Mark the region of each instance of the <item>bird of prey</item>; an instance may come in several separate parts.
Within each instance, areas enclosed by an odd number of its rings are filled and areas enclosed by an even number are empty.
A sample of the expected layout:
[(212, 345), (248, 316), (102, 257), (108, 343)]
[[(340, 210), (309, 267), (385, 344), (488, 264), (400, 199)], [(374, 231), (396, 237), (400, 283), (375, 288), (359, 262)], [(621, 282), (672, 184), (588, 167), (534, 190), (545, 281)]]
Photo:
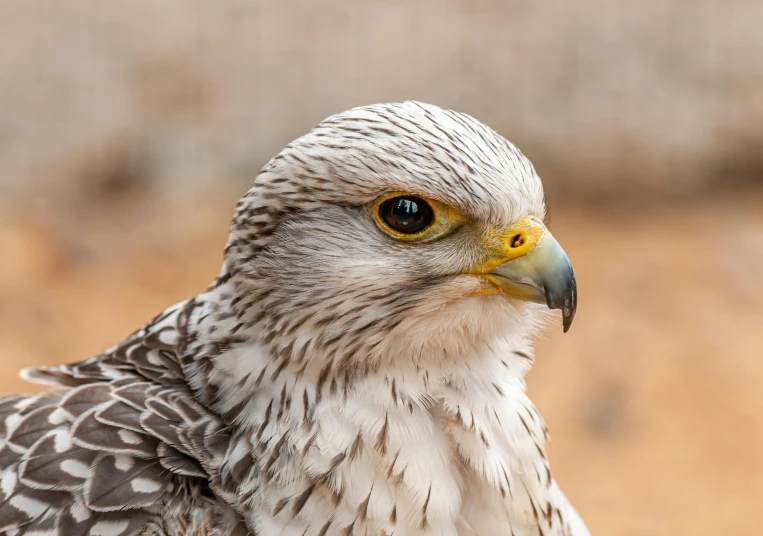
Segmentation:
[(548, 431), (525, 391), (524, 376), (533, 363), (532, 338), (551, 319), (551, 309), (560, 309), (565, 332), (576, 310), (576, 283), (569, 259), (544, 224), (545, 204), (542, 184), (530, 162), (505, 138), (470, 116), (418, 102), (363, 106), (332, 116), (268, 161), (236, 208), (220, 274), (206, 291), (171, 307), (107, 351), (80, 363), (23, 370), (23, 378), (56, 387), (36, 396), (6, 396), (0, 399), (0, 534), (35, 536), (217, 535), (580, 536), (589, 532), (551, 475), (544, 445)]

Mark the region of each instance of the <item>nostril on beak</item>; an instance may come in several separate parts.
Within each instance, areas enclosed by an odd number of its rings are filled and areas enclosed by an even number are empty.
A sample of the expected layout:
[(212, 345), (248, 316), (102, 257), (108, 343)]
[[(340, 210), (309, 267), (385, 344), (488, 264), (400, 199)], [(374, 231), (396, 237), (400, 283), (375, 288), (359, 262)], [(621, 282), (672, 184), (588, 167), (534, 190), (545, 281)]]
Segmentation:
[(510, 243), (510, 247), (513, 248), (518, 248), (525, 244), (525, 238), (523, 234), (516, 234), (511, 238)]

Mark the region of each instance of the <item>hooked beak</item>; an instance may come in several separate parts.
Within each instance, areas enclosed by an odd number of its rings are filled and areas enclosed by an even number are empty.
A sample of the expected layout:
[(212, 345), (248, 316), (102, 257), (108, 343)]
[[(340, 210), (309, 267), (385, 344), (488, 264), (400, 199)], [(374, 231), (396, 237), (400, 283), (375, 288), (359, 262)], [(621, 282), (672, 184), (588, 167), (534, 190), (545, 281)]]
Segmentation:
[(556, 240), (546, 228), (541, 221), (532, 216), (523, 220), (507, 232), (501, 234), (495, 246), (500, 247), (501, 254), (485, 266), (487, 269), (478, 274), (500, 289), (501, 293), (521, 299), (545, 304), (551, 309), (560, 309), (563, 317), (563, 331), (567, 333), (575, 315), (577, 303), (577, 292), (575, 276), (569, 258)]

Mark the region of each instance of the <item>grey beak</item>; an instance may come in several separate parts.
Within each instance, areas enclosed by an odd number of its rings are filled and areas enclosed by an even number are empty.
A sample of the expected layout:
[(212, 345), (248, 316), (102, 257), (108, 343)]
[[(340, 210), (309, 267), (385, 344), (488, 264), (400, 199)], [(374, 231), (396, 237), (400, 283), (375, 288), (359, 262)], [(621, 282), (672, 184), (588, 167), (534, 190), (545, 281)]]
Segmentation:
[(534, 248), (525, 255), (506, 262), (493, 269), (489, 274), (503, 292), (509, 295), (547, 305), (551, 309), (560, 309), (563, 317), (563, 329), (565, 333), (569, 330), (575, 315), (577, 304), (577, 291), (575, 275), (568, 256), (553, 236), (546, 232)]

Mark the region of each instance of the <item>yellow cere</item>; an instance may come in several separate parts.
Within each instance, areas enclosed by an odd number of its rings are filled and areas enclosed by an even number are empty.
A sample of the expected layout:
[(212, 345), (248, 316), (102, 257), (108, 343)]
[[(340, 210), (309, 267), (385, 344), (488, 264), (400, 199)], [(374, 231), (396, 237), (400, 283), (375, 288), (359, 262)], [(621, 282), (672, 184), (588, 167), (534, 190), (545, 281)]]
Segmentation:
[[(370, 206), (370, 211), (374, 219), (381, 229), (390, 235), (402, 241), (411, 242), (426, 242), (434, 240), (450, 232), (457, 226), (467, 221), (466, 217), (451, 207), (441, 202), (410, 192), (393, 192), (378, 199)], [(412, 234), (401, 233), (389, 227), (380, 216), (379, 209), (382, 203), (390, 199), (405, 196), (411, 196), (419, 198), (428, 203), (434, 213), (434, 223), (420, 232)]]
[(524, 256), (534, 248), (548, 230), (538, 218), (530, 216), (521, 220), (508, 229), (496, 229), (488, 233), (484, 240), (485, 249), (488, 253), (488, 257), (469, 272), (476, 275), (486, 274), (498, 266), (513, 259)]

